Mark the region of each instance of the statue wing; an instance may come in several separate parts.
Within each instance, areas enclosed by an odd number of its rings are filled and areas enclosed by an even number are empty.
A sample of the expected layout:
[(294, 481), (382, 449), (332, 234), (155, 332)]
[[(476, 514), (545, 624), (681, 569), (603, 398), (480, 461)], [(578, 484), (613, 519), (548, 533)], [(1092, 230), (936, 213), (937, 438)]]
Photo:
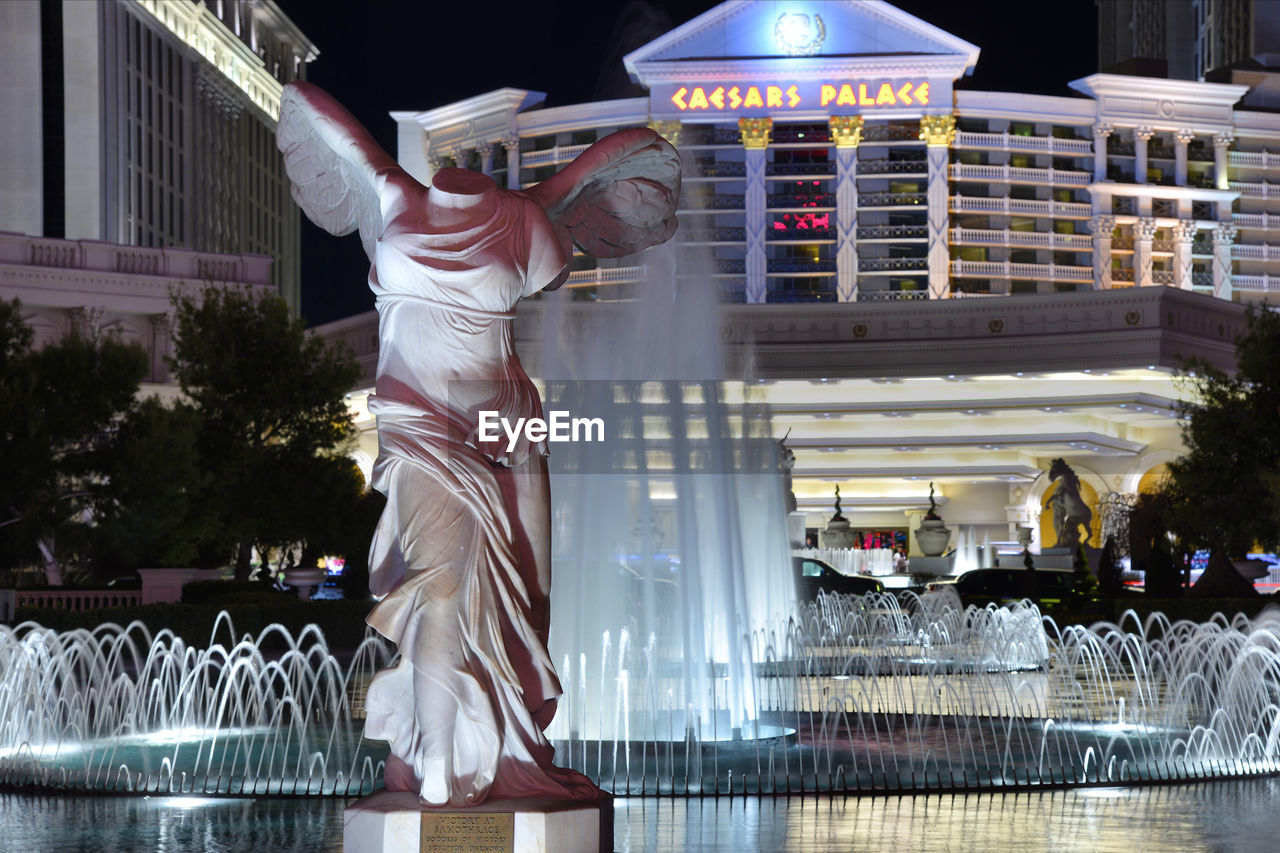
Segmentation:
[(359, 121), (329, 95), (313, 84), (298, 81), (284, 87), (277, 133), (277, 145), (284, 155), (286, 170), (292, 183), (292, 196), (311, 221), (331, 234), (342, 236), (358, 229), (366, 253), (372, 262), (376, 240), (381, 236), (383, 222), (378, 190), (379, 172), (402, 171), (392, 157), (382, 150)]
[(597, 257), (620, 257), (667, 241), (678, 227), (675, 212), (680, 193), (681, 173), (679, 156), (669, 143), (650, 129), (636, 128), (613, 133), (594, 144), (559, 173), (525, 191), (546, 210), (558, 233), (566, 235), (583, 250)]

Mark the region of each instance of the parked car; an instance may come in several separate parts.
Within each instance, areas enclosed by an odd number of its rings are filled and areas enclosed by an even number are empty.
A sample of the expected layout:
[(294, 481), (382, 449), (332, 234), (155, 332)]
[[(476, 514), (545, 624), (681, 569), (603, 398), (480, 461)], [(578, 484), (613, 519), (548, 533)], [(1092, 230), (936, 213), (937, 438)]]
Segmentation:
[(967, 571), (954, 579), (940, 579), (929, 584), (928, 590), (933, 591), (953, 585), (965, 606), (972, 604), (981, 608), (989, 603), (1001, 604), (1028, 598), (1048, 603), (1060, 602), (1073, 587), (1072, 571), (1057, 569), (1039, 569), (987, 568)]
[(810, 601), (816, 598), (819, 591), (852, 595), (860, 595), (884, 591), (884, 585), (874, 577), (862, 575), (851, 576), (842, 574), (824, 561), (811, 557), (792, 556), (793, 571), (797, 580), (797, 591), (799, 599), (803, 601)]

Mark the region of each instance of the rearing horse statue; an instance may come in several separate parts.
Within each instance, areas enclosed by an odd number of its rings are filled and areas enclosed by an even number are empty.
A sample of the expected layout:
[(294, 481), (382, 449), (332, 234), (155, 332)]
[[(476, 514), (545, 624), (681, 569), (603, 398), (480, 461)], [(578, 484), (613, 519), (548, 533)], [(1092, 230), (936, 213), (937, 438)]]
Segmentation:
[[(1091, 534), (1092, 512), (1080, 495), (1080, 480), (1071, 467), (1061, 458), (1052, 460), (1049, 475), (1050, 482), (1062, 480), (1049, 502), (1052, 507), (1054, 528), (1057, 539), (1056, 547), (1069, 548), (1074, 554), (1082, 541), (1086, 541)], [(1082, 525), (1085, 530), (1082, 540), (1080, 529)]]

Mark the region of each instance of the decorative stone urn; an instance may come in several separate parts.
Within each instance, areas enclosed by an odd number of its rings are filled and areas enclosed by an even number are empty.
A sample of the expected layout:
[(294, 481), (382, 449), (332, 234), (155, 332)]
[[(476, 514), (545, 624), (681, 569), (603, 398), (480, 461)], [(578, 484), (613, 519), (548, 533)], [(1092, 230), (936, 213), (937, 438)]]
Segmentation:
[(936, 557), (941, 556), (947, 547), (951, 533), (938, 513), (934, 493), (934, 484), (930, 482), (930, 508), (916, 531), (916, 540), (922, 554), (927, 557)]
[(926, 517), (915, 531), (917, 543), (923, 555), (929, 557), (941, 556), (947, 547), (951, 533), (941, 518), (930, 519)]
[(287, 586), (294, 589), (299, 598), (303, 600), (309, 600), (317, 587), (323, 583), (326, 577), (326, 572), (323, 568), (295, 567), (284, 569), (284, 581)]

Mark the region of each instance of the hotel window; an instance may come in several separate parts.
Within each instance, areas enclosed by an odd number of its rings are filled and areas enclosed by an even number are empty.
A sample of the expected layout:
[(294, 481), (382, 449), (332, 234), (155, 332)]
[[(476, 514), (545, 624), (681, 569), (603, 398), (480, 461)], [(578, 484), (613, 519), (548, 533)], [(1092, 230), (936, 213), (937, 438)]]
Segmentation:
[(988, 261), (988, 248), (980, 246), (951, 246), (952, 259), (971, 262), (984, 262)]
[(1011, 122), (1010, 127), (1009, 134), (1016, 136), (1035, 136), (1035, 131), (1034, 124), (1026, 122)]
[(1076, 223), (1072, 220), (1053, 220), (1053, 232), (1060, 234), (1076, 234)]

